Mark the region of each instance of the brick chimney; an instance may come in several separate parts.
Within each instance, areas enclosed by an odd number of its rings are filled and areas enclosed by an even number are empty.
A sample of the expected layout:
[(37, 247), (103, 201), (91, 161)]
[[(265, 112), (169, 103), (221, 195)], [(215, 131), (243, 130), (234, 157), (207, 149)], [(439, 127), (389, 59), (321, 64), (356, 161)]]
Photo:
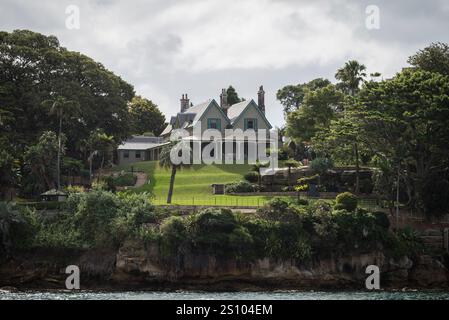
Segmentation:
[(227, 92), (226, 89), (222, 89), (222, 93), (220, 95), (220, 106), (226, 115), (227, 115), (227, 111), (229, 107), (228, 102), (227, 96)]
[(263, 88), (263, 86), (260, 86), (258, 93), (258, 105), (261, 111), (265, 114), (265, 92)]
[(187, 94), (183, 94), (181, 100), (180, 98), (181, 106), (181, 113), (185, 112), (190, 106), (190, 102), (188, 98), (188, 96)]

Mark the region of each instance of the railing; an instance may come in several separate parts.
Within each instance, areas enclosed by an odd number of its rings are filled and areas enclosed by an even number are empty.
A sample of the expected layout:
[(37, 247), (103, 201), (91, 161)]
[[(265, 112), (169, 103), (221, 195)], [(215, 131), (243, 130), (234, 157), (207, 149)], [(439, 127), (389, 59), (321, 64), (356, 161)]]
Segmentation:
[[(264, 205), (273, 198), (251, 197), (240, 197), (214, 196), (212, 197), (173, 197), (172, 200), (171, 205), (190, 206), (201, 206), (234, 207), (260, 207)], [(167, 197), (155, 197), (152, 202), (156, 205), (167, 205)]]
[[(225, 195), (223, 196), (204, 196), (180, 197), (174, 196), (172, 199), (171, 205), (189, 206), (234, 207), (261, 207), (274, 198), (282, 198), (295, 200), (297, 197), (289, 196), (237, 196)], [(372, 211), (382, 210), (380, 203), (375, 199), (359, 199), (359, 207)], [(152, 202), (156, 205), (167, 205), (167, 197), (155, 197)], [(319, 198), (310, 198), (306, 196), (301, 196), (301, 199), (305, 199), (314, 202), (320, 200)], [(320, 199), (328, 202), (332, 202), (334, 200), (329, 199)]]

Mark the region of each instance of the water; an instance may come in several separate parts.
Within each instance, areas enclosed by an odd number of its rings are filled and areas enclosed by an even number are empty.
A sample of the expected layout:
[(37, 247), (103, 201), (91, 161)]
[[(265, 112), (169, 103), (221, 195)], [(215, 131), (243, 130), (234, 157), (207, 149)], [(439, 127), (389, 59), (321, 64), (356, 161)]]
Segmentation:
[(190, 292), (183, 291), (171, 292), (94, 292), (83, 291), (79, 292), (0, 292), (0, 300), (102, 300), (449, 300), (449, 292), (426, 291), (416, 292), (363, 292), (359, 291), (343, 292), (306, 292), (290, 291), (268, 292)]

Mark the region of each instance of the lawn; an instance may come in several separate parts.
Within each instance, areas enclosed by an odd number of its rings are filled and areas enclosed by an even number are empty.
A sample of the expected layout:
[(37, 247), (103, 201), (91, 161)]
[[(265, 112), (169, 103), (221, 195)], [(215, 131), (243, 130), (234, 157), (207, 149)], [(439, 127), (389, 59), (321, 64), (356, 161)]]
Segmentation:
[[(251, 170), (251, 165), (195, 165), (178, 171), (176, 175), (173, 197), (173, 204), (186, 205), (206, 205), (237, 206), (261, 206), (271, 198), (264, 196), (243, 196), (221, 195), (213, 195), (211, 185), (215, 183), (220, 184), (225, 184), (237, 181), (242, 180), (244, 175)], [(148, 175), (149, 179), (148, 183), (144, 186), (134, 189), (135, 192), (151, 192), (155, 198), (154, 200), (155, 204), (166, 204), (166, 199), (168, 191), (171, 171), (167, 169), (159, 167), (157, 160), (148, 162), (140, 162), (132, 165), (134, 170), (145, 171)], [(131, 165), (117, 167), (116, 170), (131, 170)]]

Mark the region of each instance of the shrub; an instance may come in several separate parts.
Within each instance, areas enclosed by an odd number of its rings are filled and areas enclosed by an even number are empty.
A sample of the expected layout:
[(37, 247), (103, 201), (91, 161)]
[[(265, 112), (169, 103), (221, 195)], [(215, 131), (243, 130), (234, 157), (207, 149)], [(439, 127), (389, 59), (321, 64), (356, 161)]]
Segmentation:
[(318, 174), (322, 174), (326, 173), (329, 169), (333, 168), (334, 165), (332, 160), (328, 158), (317, 158), (313, 160), (312, 160), (310, 164), (311, 169)]
[(172, 216), (163, 221), (160, 228), (161, 234), (161, 238), (162, 252), (165, 254), (177, 254), (183, 242), (186, 241), (188, 235), (187, 230), (186, 221), (184, 218), (176, 216)]
[(355, 211), (358, 205), (358, 198), (354, 194), (347, 192), (339, 194), (336, 198), (336, 203), (334, 207), (337, 210), (345, 210), (351, 212)]
[(390, 221), (387, 214), (384, 212), (378, 211), (380, 212), (374, 212), (373, 215), (375, 217), (376, 223), (377, 225), (386, 230), (388, 230), (390, 227)]
[(137, 178), (134, 174), (130, 173), (126, 173), (126, 174), (119, 175), (118, 177), (113, 178), (114, 185), (120, 187), (130, 186), (134, 186), (137, 180)]
[(226, 193), (246, 193), (255, 192), (256, 190), (254, 186), (250, 183), (246, 181), (241, 181), (239, 182), (226, 185)]
[(259, 177), (259, 173), (255, 171), (251, 171), (244, 175), (244, 179), (249, 182), (251, 183), (255, 183), (258, 182)]
[(113, 223), (115, 218), (117, 217), (120, 203), (117, 198), (113, 193), (104, 191), (91, 191), (93, 192), (77, 195), (76, 200), (78, 204), (74, 213), (74, 222), (78, 229), (83, 239), (88, 244), (94, 246), (101, 246), (110, 244), (113, 239)]

